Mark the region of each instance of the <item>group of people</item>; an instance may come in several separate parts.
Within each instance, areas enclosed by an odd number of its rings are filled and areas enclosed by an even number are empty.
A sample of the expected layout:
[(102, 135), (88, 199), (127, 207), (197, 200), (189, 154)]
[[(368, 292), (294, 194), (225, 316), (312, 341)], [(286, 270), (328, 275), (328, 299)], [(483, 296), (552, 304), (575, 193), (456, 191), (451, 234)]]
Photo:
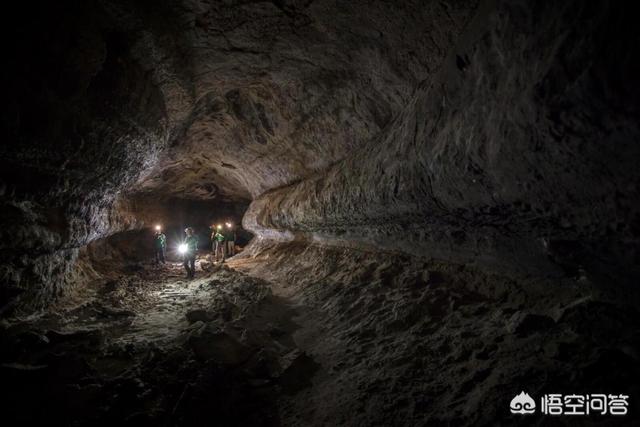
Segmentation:
[(218, 225), (214, 227), (211, 236), (212, 248), (216, 262), (220, 260), (223, 262), (228, 257), (235, 255), (235, 250), (236, 232), (231, 223), (226, 223), (224, 229), (222, 225)]
[[(234, 256), (236, 253), (235, 243), (237, 238), (236, 231), (232, 223), (226, 223), (224, 228), (222, 225), (212, 226), (212, 230), (211, 239), (215, 262), (224, 262), (227, 257)], [(187, 272), (187, 278), (193, 278), (195, 274), (195, 262), (198, 249), (198, 238), (195, 234), (193, 228), (187, 227), (184, 231), (186, 236), (178, 247), (178, 252), (183, 256), (183, 264)], [(156, 226), (154, 238), (155, 262), (158, 264), (166, 262), (166, 255), (167, 239), (160, 226)]]

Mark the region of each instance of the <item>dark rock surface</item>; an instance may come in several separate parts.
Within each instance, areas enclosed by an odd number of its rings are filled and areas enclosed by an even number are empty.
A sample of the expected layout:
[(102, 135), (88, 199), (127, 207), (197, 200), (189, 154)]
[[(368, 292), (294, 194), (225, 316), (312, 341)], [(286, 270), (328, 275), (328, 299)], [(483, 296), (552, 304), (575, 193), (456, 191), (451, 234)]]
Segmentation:
[[(294, 243), (263, 245), (255, 256), (242, 255), (232, 261), (232, 267), (269, 280), (274, 293), (298, 302), (297, 328), (292, 337), (312, 363), (312, 385), (289, 395), (286, 388), (278, 402), (284, 425), (466, 425), (470, 426), (521, 425), (522, 419), (509, 413), (508, 402), (524, 388), (534, 397), (547, 393), (593, 393), (589, 390), (619, 389), (638, 397), (640, 331), (637, 321), (640, 316), (635, 300), (621, 301), (592, 279), (516, 279), (467, 266), (404, 255)], [(577, 420), (586, 425), (634, 425), (636, 414), (627, 418), (595, 418)], [(537, 414), (530, 425), (551, 425), (555, 421)], [(572, 425), (573, 420), (559, 420), (557, 425)], [(304, 381), (302, 373), (296, 380)]]
[[(383, 133), (322, 173), (294, 185), (269, 192), (254, 200), (244, 220), (246, 226), (261, 236), (289, 240), (297, 237), (332, 243), (386, 248), (466, 262), (488, 263), (536, 274), (554, 274), (558, 263), (597, 269), (602, 263), (615, 264), (637, 275), (640, 168), (636, 166), (640, 155), (638, 119), (640, 111), (640, 97), (633, 77), (640, 69), (638, 36), (624, 9), (600, 1), (589, 5), (579, 2), (533, 6), (525, 2), (499, 2), (496, 9), (481, 9), (467, 28), (436, 75), (417, 88), (404, 109)], [(467, 59), (463, 70), (457, 64), (460, 54)], [(563, 241), (570, 244), (555, 250)]]
[(20, 300), (36, 308), (61, 294), (66, 286), (83, 281), (74, 267), (79, 248), (92, 241), (126, 229), (150, 226), (145, 212), (154, 212), (153, 206), (139, 209), (135, 200), (186, 198), (220, 202), (228, 200), (244, 203), (270, 189), (294, 182), (333, 164), (378, 135), (404, 106), (416, 86), (433, 74), (474, 9), (475, 2), (408, 2), (399, 10), (386, 3), (278, 2), (233, 2), (204, 4), (185, 2), (88, 2), (81, 7), (66, 1), (47, 4), (33, 12), (23, 5), (5, 29), (7, 39), (19, 41), (8, 48), (9, 78), (17, 83), (10, 88), (2, 127), (11, 143), (2, 145), (3, 244), (10, 258), (3, 262), (3, 301), (12, 301), (18, 293), (27, 293)]
[(176, 3), (149, 4), (109, 1), (64, 12), (65, 2), (48, 5), (5, 29), (22, 42), (9, 49), (9, 77), (16, 81), (9, 93), (3, 127), (12, 143), (2, 146), (3, 268), (2, 300), (39, 308), (64, 293), (65, 287), (83, 282), (82, 268), (74, 268), (81, 246), (126, 229), (148, 227), (178, 199), (211, 202), (210, 209), (234, 210), (228, 203), (252, 203), (243, 223), (261, 238), (299, 238), (358, 247), (380, 247), (505, 268), (529, 274), (552, 274), (568, 269), (617, 267), (637, 274), (638, 209), (638, 95), (634, 79), (639, 67), (637, 35), (624, 6), (602, 2), (531, 5), (525, 2), (404, 2), (396, 8), (384, 3), (281, 2), (208, 4)]
[[(97, 292), (83, 298), (78, 306), (60, 306), (48, 315), (0, 324), (0, 363), (3, 422), (12, 425), (28, 423), (32, 425), (201, 425), (204, 416), (215, 420), (216, 425), (277, 425), (276, 396), (281, 387), (278, 378), (291, 370), (290, 354), (299, 353), (290, 338), (290, 331), (273, 329), (280, 320), (275, 314), (286, 316), (287, 310), (273, 296), (264, 282), (224, 268), (189, 283), (181, 279), (180, 266), (176, 264), (163, 267), (144, 266), (143, 270), (111, 286), (106, 296)], [(186, 319), (196, 311), (195, 307), (207, 307), (215, 315), (190, 324)], [(235, 308), (227, 317), (221, 307), (231, 305)]]
[[(213, 418), (222, 425), (511, 425), (506, 403), (519, 392), (627, 393), (638, 402), (640, 239), (640, 37), (630, 1), (410, 0), (396, 2), (365, 0), (191, 1), (64, 0), (42, 4), (23, 3), (3, 17), (4, 86), (0, 158), (0, 369), (12, 416), (69, 425), (198, 425)], [(240, 240), (256, 236), (227, 266), (207, 256), (211, 225), (241, 219)], [(186, 226), (193, 226), (201, 240), (195, 281), (183, 281), (177, 248)], [(169, 239), (168, 264), (151, 266), (152, 226), (162, 223)], [(609, 426), (636, 422), (630, 418), (595, 420)]]

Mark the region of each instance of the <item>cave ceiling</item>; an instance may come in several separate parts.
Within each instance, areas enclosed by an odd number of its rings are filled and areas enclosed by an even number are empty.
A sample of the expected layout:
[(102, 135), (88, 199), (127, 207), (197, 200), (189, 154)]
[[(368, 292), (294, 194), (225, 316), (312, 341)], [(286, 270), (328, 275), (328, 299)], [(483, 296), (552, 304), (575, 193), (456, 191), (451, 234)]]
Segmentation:
[(133, 192), (194, 199), (248, 200), (326, 169), (378, 135), (402, 109), (419, 83), (428, 79), (436, 70), (475, 5), (475, 1), (437, 2), (403, 2), (402, 7), (396, 7), (393, 2), (350, 1), (337, 3), (332, 1), (275, 2), (181, 2), (105, 5), (110, 13), (124, 15), (138, 30), (131, 46), (132, 56), (143, 65), (162, 94), (166, 116), (166, 148), (160, 151), (132, 188)]

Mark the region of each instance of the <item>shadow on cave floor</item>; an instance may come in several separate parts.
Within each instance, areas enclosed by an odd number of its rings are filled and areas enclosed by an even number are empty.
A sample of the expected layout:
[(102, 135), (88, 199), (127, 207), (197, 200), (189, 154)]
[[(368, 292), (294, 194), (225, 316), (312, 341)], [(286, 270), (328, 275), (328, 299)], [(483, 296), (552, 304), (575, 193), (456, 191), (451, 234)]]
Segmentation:
[(293, 320), (297, 310), (286, 300), (273, 294), (266, 283), (223, 266), (200, 260), (195, 280), (184, 280), (184, 270), (178, 263), (161, 266), (143, 265), (136, 271), (99, 285), (89, 292), (94, 297), (79, 306), (62, 308), (40, 317), (2, 325), (0, 356), (4, 394), (10, 393), (8, 419), (60, 425), (200, 425), (203, 417), (215, 420), (216, 425), (280, 425), (274, 401), (275, 390), (292, 392), (309, 384), (308, 376), (313, 375), (314, 365), (295, 344), (291, 334), (299, 327)]

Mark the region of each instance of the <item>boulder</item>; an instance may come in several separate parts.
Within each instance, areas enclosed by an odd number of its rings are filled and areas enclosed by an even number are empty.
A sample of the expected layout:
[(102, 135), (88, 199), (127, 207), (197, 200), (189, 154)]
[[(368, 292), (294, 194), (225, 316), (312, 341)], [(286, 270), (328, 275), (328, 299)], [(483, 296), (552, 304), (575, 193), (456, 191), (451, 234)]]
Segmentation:
[(233, 336), (221, 331), (212, 331), (208, 328), (203, 331), (195, 332), (188, 340), (188, 345), (193, 351), (197, 358), (203, 361), (212, 360), (224, 365), (237, 365), (243, 363), (251, 356), (250, 348), (238, 342)]

